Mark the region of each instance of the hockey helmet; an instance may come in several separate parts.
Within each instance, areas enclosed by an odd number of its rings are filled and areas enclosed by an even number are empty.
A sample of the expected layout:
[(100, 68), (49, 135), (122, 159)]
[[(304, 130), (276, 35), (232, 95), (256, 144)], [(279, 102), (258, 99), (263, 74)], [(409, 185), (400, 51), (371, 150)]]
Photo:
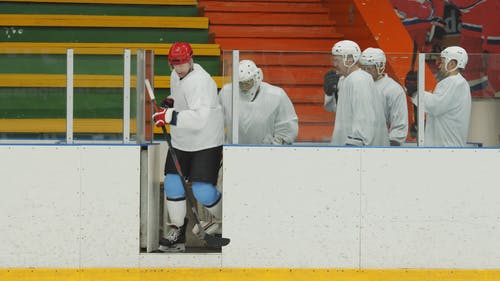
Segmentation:
[[(337, 42), (332, 48), (332, 55), (338, 55), (343, 57), (344, 66), (349, 67), (353, 65), (359, 60), (361, 53), (361, 52), (360, 48), (358, 44), (352, 41), (348, 40), (344, 40)], [(346, 62), (349, 55), (353, 57), (354, 62), (350, 65), (346, 65)]]
[(359, 60), (361, 65), (365, 65), (367, 66), (371, 65), (375, 66), (379, 75), (383, 73), (385, 69), (386, 62), (386, 58), (385, 54), (381, 49), (377, 48), (373, 48), (369, 47), (363, 51)]
[[(442, 60), (444, 60), (445, 67), (446, 71), (450, 72), (455, 70), (458, 68), (464, 69), (468, 61), (468, 56), (466, 50), (458, 46), (451, 46), (446, 48), (442, 51), (440, 55)], [(457, 61), (457, 65), (454, 69), (450, 70), (448, 70), (448, 64), (451, 60), (455, 60)]]
[(253, 101), (263, 79), (263, 74), (261, 69), (257, 67), (253, 61), (249, 60), (242, 60), (239, 64), (239, 77), (240, 93), (246, 98), (250, 101)]
[(173, 44), (172, 45), (169, 51), (168, 58), (170, 64), (173, 65), (177, 65), (184, 64), (188, 62), (192, 59), (193, 53), (193, 52), (192, 48), (190, 44), (186, 42), (177, 42)]

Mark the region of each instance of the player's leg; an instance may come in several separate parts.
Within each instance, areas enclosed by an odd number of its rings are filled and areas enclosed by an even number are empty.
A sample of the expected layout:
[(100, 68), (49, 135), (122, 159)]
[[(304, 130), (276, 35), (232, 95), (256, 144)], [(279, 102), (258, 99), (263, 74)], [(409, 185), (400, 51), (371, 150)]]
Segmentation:
[[(209, 221), (203, 221), (202, 225), (207, 233), (211, 234), (216, 233), (220, 233), (220, 223), (222, 219), (222, 195), (216, 187), (222, 154), (222, 146), (212, 148), (200, 151), (194, 152), (192, 156), (190, 178), (192, 182), (193, 194), (198, 201), (204, 205), (212, 217)], [(196, 225), (193, 229), (193, 233), (197, 234), (201, 233)]]
[[(165, 174), (164, 187), (166, 199), (166, 206), (170, 222), (167, 229), (164, 230), (164, 235), (160, 239), (160, 250), (165, 251), (181, 251), (185, 250), (185, 234), (187, 225), (186, 210), (186, 196), (182, 181), (184, 180), (178, 174), (170, 154), (168, 154), (165, 169)], [(178, 150), (175, 150), (183, 173), (187, 173), (189, 170), (189, 153)]]

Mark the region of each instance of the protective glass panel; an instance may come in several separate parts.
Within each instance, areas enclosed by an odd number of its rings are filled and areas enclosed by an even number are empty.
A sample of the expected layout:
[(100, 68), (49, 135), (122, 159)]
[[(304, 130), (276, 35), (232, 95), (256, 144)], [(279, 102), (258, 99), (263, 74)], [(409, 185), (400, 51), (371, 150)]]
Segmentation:
[(123, 79), (124, 65), (123, 52), (117, 52), (116, 54), (104, 55), (92, 55), (75, 53), (74, 58), (74, 128), (74, 141), (88, 141), (92, 142), (111, 141), (117, 142), (122, 140), (123, 132), (123, 112), (124, 108)]
[[(411, 135), (409, 127), (413, 122), (413, 108), (404, 88), (405, 78), (409, 71), (416, 73), (418, 68), (418, 62), (412, 53), (396, 53), (386, 54), (387, 63), (384, 72), (399, 85), (396, 93), (398, 104), (395, 112), (391, 116), (388, 97), (382, 93), (359, 100), (354, 96), (325, 95), (325, 91), (331, 91), (325, 75), (335, 69), (331, 52), (286, 52), (240, 51), (239, 60), (251, 60), (256, 64), (257, 70), (250, 70), (242, 74), (241, 79), (248, 80), (247, 76), (252, 76), (254, 81), (259, 82), (258, 69), (262, 71), (262, 85), (256, 94), (247, 89), (240, 87), (238, 112), (239, 122), (238, 135), (240, 144), (264, 145), (277, 144), (310, 145), (330, 145), (341, 146), (348, 145), (347, 137), (339, 142), (331, 139), (336, 125), (339, 130), (339, 135), (348, 130), (355, 132), (355, 121), (362, 130), (367, 131), (366, 136), (375, 140), (363, 145), (372, 146), (390, 146), (389, 138), (395, 138), (397, 145), (415, 146), (416, 130)], [(228, 98), (224, 106), (226, 114), (226, 133), (232, 130), (232, 99)], [(286, 115), (288, 102), (298, 118), (298, 132), (294, 136), (291, 115)], [(230, 64), (225, 61), (225, 76), (231, 75)], [(219, 92), (224, 105), (224, 95), (229, 96), (235, 93), (225, 93), (224, 88)], [(362, 85), (353, 85), (356, 89), (367, 90)], [(335, 121), (336, 116), (340, 111), (343, 117)], [(226, 82), (227, 90), (233, 89)], [(226, 54), (224, 60), (232, 56)], [(399, 118), (392, 118), (395, 113)], [(372, 110), (372, 115), (366, 114)], [(339, 100), (342, 105), (338, 106)]]
[[(223, 51), (221, 55), (222, 59), (222, 75), (219, 88), (219, 98), (221, 98), (220, 94), (222, 87), (230, 87), (232, 90), (233, 72), (233, 51)], [(221, 99), (221, 104), (223, 105), (224, 117), (224, 123), (225, 143), (231, 144), (234, 143), (238, 143), (236, 139), (233, 136), (233, 113), (232, 115), (233, 109), (232, 104), (233, 98), (232, 91), (231, 94), (228, 98), (228, 101), (224, 107), (223, 103)]]
[[(6, 47), (0, 50), (0, 121), (0, 139), (4, 142), (66, 142), (67, 117), (67, 50), (62, 48), (47, 49), (34, 45), (30, 47), (16, 48)], [(124, 62), (123, 50), (87, 50), (83, 48), (76, 51), (73, 57), (73, 139), (77, 142), (97, 142), (104, 141), (121, 142), (123, 138), (123, 111), (124, 92), (123, 88)], [(131, 82), (130, 117), (133, 121), (135, 117), (135, 84)], [(131, 78), (135, 73), (135, 64), (133, 56), (131, 62)], [(129, 126), (132, 133), (135, 128), (135, 122), (131, 121)]]
[[(257, 145), (310, 143), (325, 143), (331, 136), (333, 120), (333, 115), (323, 109), (323, 75), (329, 70), (330, 58), (328, 53), (261, 51), (240, 51), (239, 59), (247, 70), (243, 70), (241, 77), (232, 77), (240, 80), (239, 95), (235, 96), (240, 101), (235, 108), (238, 112), (238, 143)], [(224, 107), (226, 123), (226, 132), (232, 132), (233, 104), (233, 96), (231, 80), (228, 80), (219, 94)], [(233, 56), (229, 53), (224, 55), (225, 77), (232, 75), (232, 64), (227, 61)], [(243, 62), (249, 60), (253, 61), (256, 66)]]
[[(500, 146), (500, 115), (498, 114), (500, 106), (499, 97), (500, 88), (499, 83), (499, 54), (475, 53), (469, 53), (465, 67), (458, 75), (449, 75), (455, 66), (453, 61), (447, 63), (447, 58), (441, 58), (440, 54), (426, 54), (425, 59), (426, 63), (425, 74), (426, 84), (425, 91), (432, 93), (424, 96), (425, 123), (424, 146), (448, 147), (453, 146), (477, 147)], [(466, 81), (468, 88), (460, 87), (459, 81)], [(456, 77), (462, 76), (463, 80)]]
[(0, 48), (0, 141), (33, 142), (53, 142), (64, 141), (66, 128), (65, 118), (66, 106), (66, 56), (64, 50), (59, 53), (46, 53), (36, 49), (18, 48)]

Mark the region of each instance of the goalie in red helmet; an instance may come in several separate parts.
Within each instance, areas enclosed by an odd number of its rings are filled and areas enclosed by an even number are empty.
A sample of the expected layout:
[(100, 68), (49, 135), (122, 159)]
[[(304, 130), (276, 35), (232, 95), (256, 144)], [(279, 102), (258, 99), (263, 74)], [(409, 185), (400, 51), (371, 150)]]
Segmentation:
[[(172, 45), (169, 52), (168, 59), (172, 69), (170, 80), (171, 95), (161, 110), (153, 115), (156, 125), (160, 127), (170, 123), (171, 141), (183, 173), (192, 184), (192, 188), (195, 198), (205, 206), (215, 221), (220, 222), (222, 216), (221, 201), (221, 194), (216, 188), (218, 173), (222, 156), (223, 133), (223, 114), (217, 93), (217, 85), (208, 72), (204, 70), (201, 66), (193, 61), (193, 51), (189, 43), (183, 42), (177, 42)], [(166, 159), (164, 187), (166, 198), (166, 207), (168, 211), (170, 227), (164, 231), (163, 236), (160, 240), (160, 250), (169, 251), (184, 251), (185, 233), (187, 225), (186, 210), (186, 195), (182, 183), (184, 179), (180, 177), (170, 154)], [(211, 226), (211, 230), (216, 231), (212, 222), (202, 222), (203, 227)]]

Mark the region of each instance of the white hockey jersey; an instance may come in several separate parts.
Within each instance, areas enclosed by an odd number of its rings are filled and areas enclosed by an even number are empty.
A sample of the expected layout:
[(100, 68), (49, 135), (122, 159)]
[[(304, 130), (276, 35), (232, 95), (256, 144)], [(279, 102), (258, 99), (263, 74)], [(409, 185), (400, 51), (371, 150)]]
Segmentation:
[(341, 77), (339, 81), (338, 103), (335, 105), (334, 98), (326, 96), (324, 104), (326, 110), (336, 112), (334, 129), (331, 144), (341, 146), (347, 145), (364, 146), (389, 146), (389, 138), (383, 106), (383, 100), (381, 94), (377, 92), (371, 75), (361, 69), (357, 69), (345, 77)]
[[(238, 109), (239, 113), (238, 143), (243, 144), (277, 144), (280, 140), (290, 144), (294, 142), (298, 134), (298, 118), (296, 114), (292, 103), (282, 88), (274, 86), (265, 82), (262, 82), (258, 93), (255, 99), (251, 102), (244, 99), (239, 99)], [(229, 129), (232, 125), (232, 86), (229, 84), (223, 87), (219, 94), (224, 113), (225, 126)]]
[(384, 77), (374, 82), (377, 89), (382, 95), (384, 98), (384, 108), (385, 116), (389, 129), (389, 138), (391, 141), (395, 141), (402, 144), (406, 141), (408, 130), (408, 111), (405, 91), (402, 86), (386, 74), (384, 74)]
[(471, 94), (469, 85), (461, 74), (457, 74), (445, 78), (437, 84), (433, 94), (426, 92), (424, 101), (427, 118), (425, 127), (424, 146), (430, 146), (459, 147), (465, 146), (468, 134), (471, 109)]
[(170, 126), (173, 147), (185, 151), (197, 151), (222, 145), (224, 136), (223, 127), (223, 115), (222, 108), (218, 99), (216, 83), (209, 74), (198, 64), (194, 64), (194, 69), (181, 80), (176, 72), (172, 71), (170, 82), (171, 92), (171, 96), (174, 100), (174, 107), (178, 113), (176, 126)]

